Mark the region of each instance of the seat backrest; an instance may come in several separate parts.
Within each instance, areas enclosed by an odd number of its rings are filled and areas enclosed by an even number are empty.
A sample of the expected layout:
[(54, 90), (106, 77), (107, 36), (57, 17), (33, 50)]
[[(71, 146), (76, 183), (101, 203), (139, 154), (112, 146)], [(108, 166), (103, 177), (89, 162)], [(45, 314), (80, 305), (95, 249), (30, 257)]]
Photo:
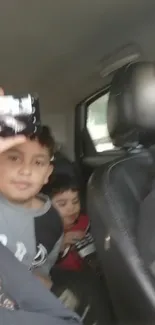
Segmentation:
[[(154, 160), (146, 146), (147, 145), (155, 142), (155, 109), (151, 110), (155, 105), (155, 65), (147, 63), (140, 63), (125, 68), (116, 75), (112, 84), (111, 92), (108, 111), (108, 121), (110, 134), (114, 143), (128, 149), (125, 157), (109, 164), (106, 169), (101, 167), (96, 170), (89, 181), (88, 188), (88, 211), (92, 225), (92, 230), (96, 244), (97, 250), (106, 279), (115, 312), (118, 319), (126, 324), (133, 323), (147, 324), (155, 321), (155, 289), (154, 282), (150, 275), (147, 271), (137, 249), (136, 242), (136, 233), (138, 222), (140, 205), (151, 189), (154, 175), (155, 165)], [(152, 85), (153, 95), (149, 92), (149, 86)], [(145, 115), (146, 109), (148, 115), (146, 119), (142, 119)], [(144, 147), (139, 147), (140, 143)]]

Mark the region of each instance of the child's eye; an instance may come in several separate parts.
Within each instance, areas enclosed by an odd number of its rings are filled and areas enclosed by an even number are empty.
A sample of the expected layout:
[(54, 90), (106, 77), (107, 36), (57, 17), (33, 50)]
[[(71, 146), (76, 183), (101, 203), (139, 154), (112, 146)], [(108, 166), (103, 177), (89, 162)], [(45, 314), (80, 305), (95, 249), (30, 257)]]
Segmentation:
[(35, 162), (37, 166), (44, 166), (44, 162), (42, 161), (37, 161)]
[(79, 200), (76, 200), (74, 201), (73, 202), (74, 205), (79, 204)]
[(67, 201), (59, 201), (61, 202), (56, 202), (56, 204), (60, 207), (65, 207), (67, 203), (65, 202)]
[(60, 208), (61, 207), (65, 207), (66, 205), (66, 203), (59, 203)]
[(9, 156), (8, 159), (14, 162), (16, 162), (20, 161), (20, 158), (17, 156)]

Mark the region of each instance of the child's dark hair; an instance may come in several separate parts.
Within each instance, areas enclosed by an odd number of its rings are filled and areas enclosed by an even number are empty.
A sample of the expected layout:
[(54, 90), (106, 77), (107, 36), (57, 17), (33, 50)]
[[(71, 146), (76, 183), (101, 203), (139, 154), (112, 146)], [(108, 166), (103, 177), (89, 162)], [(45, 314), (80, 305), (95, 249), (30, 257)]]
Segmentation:
[(41, 128), (40, 132), (36, 135), (32, 135), (31, 138), (31, 140), (35, 140), (36, 138), (40, 144), (41, 145), (47, 147), (48, 151), (49, 149), (50, 158), (53, 158), (55, 151), (55, 142), (53, 137), (48, 126), (43, 125)]
[(51, 180), (51, 182), (48, 186), (46, 193), (47, 194), (52, 198), (56, 195), (60, 193), (64, 193), (66, 191), (70, 190), (74, 192), (78, 192), (80, 191), (79, 186), (77, 182), (75, 177), (72, 177), (66, 174), (58, 174), (54, 176), (53, 176)]

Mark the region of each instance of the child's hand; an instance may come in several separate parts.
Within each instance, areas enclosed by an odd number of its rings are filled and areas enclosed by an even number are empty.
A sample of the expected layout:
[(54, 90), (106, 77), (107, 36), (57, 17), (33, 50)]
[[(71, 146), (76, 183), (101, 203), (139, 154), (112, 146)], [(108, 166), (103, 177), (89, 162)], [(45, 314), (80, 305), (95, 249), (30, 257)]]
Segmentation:
[(64, 243), (63, 241), (64, 247), (65, 249), (66, 247), (74, 244), (78, 241), (83, 239), (85, 236), (85, 232), (83, 231), (78, 230), (80, 231), (71, 231), (65, 234), (64, 239)]
[[(14, 146), (18, 145), (26, 141), (26, 138), (22, 135), (18, 135), (16, 136), (8, 137), (6, 138), (0, 137), (0, 153), (1, 153), (5, 151), (6, 151)], [(4, 96), (4, 91), (1, 87), (0, 90), (0, 96)]]
[(0, 137), (0, 153), (2, 153), (13, 147), (18, 145), (24, 143), (26, 140), (25, 136), (21, 135), (17, 135), (17, 136), (8, 137), (6, 138)]

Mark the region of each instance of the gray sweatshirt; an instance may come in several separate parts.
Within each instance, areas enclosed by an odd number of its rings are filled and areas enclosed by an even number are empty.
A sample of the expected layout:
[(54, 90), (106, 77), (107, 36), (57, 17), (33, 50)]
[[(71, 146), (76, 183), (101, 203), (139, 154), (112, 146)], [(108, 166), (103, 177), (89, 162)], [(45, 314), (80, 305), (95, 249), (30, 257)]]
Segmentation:
[[(12, 301), (16, 307), (13, 311), (1, 306), (1, 300), (0, 303), (0, 324), (5, 325), (72, 325), (76, 325), (81, 324), (80, 320), (76, 314), (70, 311), (63, 306), (59, 300), (55, 298), (53, 294), (52, 294), (32, 275), (30, 271), (27, 270), (25, 266), (18, 262), (18, 261), (8, 249), (0, 244), (0, 281), (2, 285), (4, 291), (3, 295)], [(3, 296), (1, 291), (1, 297)]]
[(39, 268), (39, 272), (45, 275), (48, 275), (50, 269), (54, 264), (57, 258), (59, 253), (63, 235), (63, 229), (60, 217), (55, 209), (51, 206), (51, 202), (48, 197), (42, 196), (45, 202), (44, 206), (40, 209), (37, 210), (33, 209), (29, 209), (16, 204), (11, 203), (0, 194), (0, 242), (11, 250), (17, 259), (21, 262), (26, 265), (28, 269)]

